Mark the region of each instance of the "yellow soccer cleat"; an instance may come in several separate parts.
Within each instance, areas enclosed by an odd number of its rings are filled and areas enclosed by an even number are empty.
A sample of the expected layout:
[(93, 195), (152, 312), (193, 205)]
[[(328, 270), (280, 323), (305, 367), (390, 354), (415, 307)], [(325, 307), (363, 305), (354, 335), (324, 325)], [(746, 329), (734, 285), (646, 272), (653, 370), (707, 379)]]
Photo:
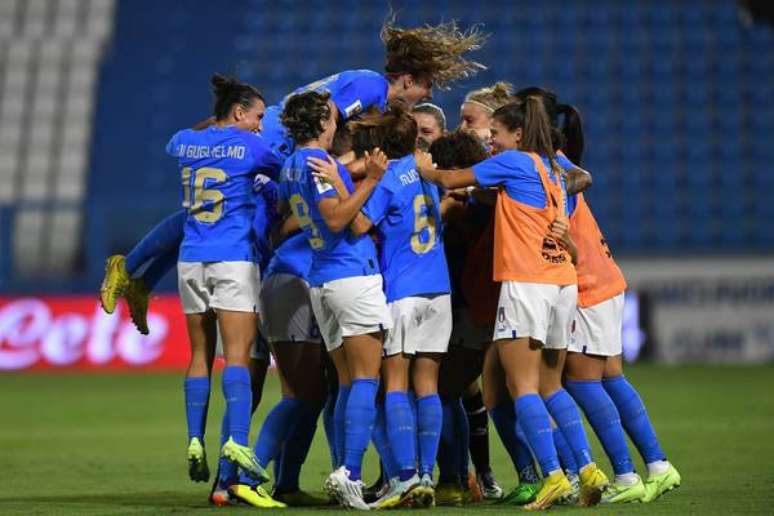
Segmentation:
[(657, 475), (650, 475), (645, 483), (645, 494), (641, 501), (646, 503), (651, 502), (667, 492), (680, 487), (681, 481), (681, 477), (679, 473), (673, 465), (670, 463), (668, 468), (664, 473)]
[(286, 504), (274, 499), (259, 484), (253, 487), (245, 484), (235, 484), (228, 487), (229, 494), (234, 498), (253, 507), (269, 509), (274, 508), (287, 508)]
[(131, 319), (140, 333), (144, 335), (149, 335), (149, 330), (147, 320), (147, 314), (149, 302), (149, 291), (141, 278), (131, 278), (125, 293), (125, 297), (129, 308)]
[(131, 279), (125, 267), (125, 257), (122, 255), (112, 255), (106, 260), (105, 273), (100, 289), (100, 294), (101, 306), (106, 313), (111, 314), (114, 312), (118, 299), (124, 295), (128, 289)]
[(271, 479), (262, 466), (258, 462), (253, 449), (247, 446), (238, 445), (231, 436), (221, 449), (221, 455), (227, 460), (238, 465), (250, 477), (260, 482), (265, 482)]
[(609, 485), (605, 490), (600, 503), (629, 503), (642, 501), (646, 494), (645, 486), (640, 476), (636, 474), (636, 482), (629, 485), (622, 484), (615, 482)]
[(537, 494), (534, 501), (524, 506), (524, 509), (530, 511), (543, 510), (548, 508), (563, 497), (567, 495), (572, 491), (572, 487), (569, 481), (563, 472), (560, 470), (551, 474), (544, 481), (541, 488)]
[(609, 485), (608, 479), (602, 470), (593, 462), (581, 469), (579, 474), (580, 478), (580, 500), (579, 505), (586, 507), (595, 505), (599, 503), (603, 493)]
[(207, 462), (205, 449), (200, 439), (193, 437), (190, 441), (187, 451), (187, 455), (189, 466), (189, 476), (192, 481), (197, 482), (207, 482), (210, 477), (210, 473)]
[(459, 507), (463, 506), (466, 500), (465, 494), (461, 486), (455, 482), (439, 482), (435, 489), (435, 506), (446, 506)]

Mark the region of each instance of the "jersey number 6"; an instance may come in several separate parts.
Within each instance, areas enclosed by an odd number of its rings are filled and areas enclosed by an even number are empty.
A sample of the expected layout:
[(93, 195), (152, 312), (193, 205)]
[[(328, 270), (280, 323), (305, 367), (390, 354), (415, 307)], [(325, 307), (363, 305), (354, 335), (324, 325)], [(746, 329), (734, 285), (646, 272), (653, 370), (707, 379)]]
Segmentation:
[[(426, 195), (416, 195), (413, 202), (414, 216), (414, 230), (410, 241), (412, 251), (418, 254), (424, 254), (430, 251), (434, 247), (436, 239), (436, 227), (437, 223), (434, 217), (429, 212), (429, 207), (433, 202), (430, 196)], [(423, 231), (427, 229), (427, 235), (425, 240), (421, 239)]]
[[(223, 215), (223, 202), (224, 196), (222, 192), (210, 187), (225, 183), (228, 177), (224, 170), (218, 168), (202, 167), (192, 172), (191, 167), (184, 167), (182, 171), (183, 195), (183, 208), (188, 209), (190, 214), (199, 222), (212, 224), (218, 221)], [(209, 188), (205, 188), (205, 183), (210, 180)], [(204, 202), (209, 202), (206, 210)], [(193, 185), (190, 183), (193, 174)], [(193, 189), (193, 197), (190, 195)]]

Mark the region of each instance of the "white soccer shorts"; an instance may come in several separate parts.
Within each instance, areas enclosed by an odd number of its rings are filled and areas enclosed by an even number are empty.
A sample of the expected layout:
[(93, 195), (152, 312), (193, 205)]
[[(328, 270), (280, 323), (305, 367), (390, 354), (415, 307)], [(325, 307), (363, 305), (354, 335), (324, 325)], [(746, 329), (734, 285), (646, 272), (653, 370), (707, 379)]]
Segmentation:
[(213, 309), (258, 313), (260, 282), (260, 270), (256, 263), (245, 261), (234, 262), (178, 262), (178, 286), (184, 313), (188, 314), (203, 313)]
[(281, 342), (303, 342), (320, 343), (321, 339), (311, 306), (309, 284), (303, 279), (294, 275), (282, 273), (277, 273), (266, 278), (261, 286), (260, 294), (263, 334), (268, 341), (273, 344)]
[(392, 320), (382, 288), (382, 275), (375, 275), (351, 277), (328, 282), (319, 287), (312, 287), (309, 292), (314, 315), (328, 351), (332, 351), (341, 346), (344, 337), (354, 336), (391, 330)]
[(384, 356), (390, 356), (402, 353), (408, 354), (425, 353), (443, 353), (447, 352), (452, 329), (452, 320), (451, 297), (447, 294), (431, 296), (411, 296), (397, 300), (389, 304), (389, 308), (392, 315), (393, 326), (384, 344)]
[(607, 357), (622, 354), (622, 331), (624, 304), (624, 294), (622, 293), (614, 297), (590, 307), (577, 307), (574, 320), (574, 331), (571, 336), (568, 351)]
[(530, 337), (541, 342), (546, 349), (564, 349), (568, 348), (577, 299), (577, 285), (560, 286), (556, 285), (510, 281), (504, 281), (501, 288), (493, 340), (512, 339), (524, 337)]

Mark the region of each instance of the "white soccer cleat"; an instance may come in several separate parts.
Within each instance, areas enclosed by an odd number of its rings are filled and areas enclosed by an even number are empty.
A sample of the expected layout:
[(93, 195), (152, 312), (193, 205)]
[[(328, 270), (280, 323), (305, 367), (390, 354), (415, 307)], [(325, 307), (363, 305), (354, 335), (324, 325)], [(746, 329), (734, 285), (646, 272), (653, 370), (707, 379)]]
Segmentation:
[(364, 485), (361, 480), (354, 481), (350, 480), (349, 476), (350, 472), (343, 466), (331, 473), (324, 482), (324, 489), (327, 494), (336, 498), (343, 507), (351, 509), (362, 510), (370, 510), (370, 507), (364, 502), (362, 493)]

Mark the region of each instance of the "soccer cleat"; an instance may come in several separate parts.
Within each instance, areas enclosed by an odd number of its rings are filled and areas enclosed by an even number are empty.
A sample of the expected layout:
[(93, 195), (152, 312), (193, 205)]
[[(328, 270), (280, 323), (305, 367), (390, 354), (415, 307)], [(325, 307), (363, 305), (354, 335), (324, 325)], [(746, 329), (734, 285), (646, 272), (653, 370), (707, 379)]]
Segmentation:
[(439, 482), (435, 489), (435, 502), (436, 506), (445, 506), (460, 507), (464, 505), (466, 497), (462, 487), (456, 482)]
[(219, 507), (223, 507), (231, 505), (236, 505), (238, 502), (238, 500), (232, 497), (227, 489), (223, 489), (217, 488), (212, 491), (209, 496), (209, 504)]
[(189, 476), (192, 481), (197, 482), (207, 482), (210, 477), (210, 473), (207, 462), (205, 449), (202, 442), (199, 438), (194, 437), (190, 441), (187, 451), (187, 454), (189, 466)]
[(542, 510), (549, 508), (560, 499), (568, 494), (572, 491), (572, 487), (569, 481), (563, 472), (558, 470), (547, 477), (544, 481), (538, 493), (537, 493), (534, 501), (524, 506), (524, 509), (529, 511)]
[(593, 461), (580, 470), (580, 499), (579, 504), (584, 507), (592, 506), (597, 504), (601, 501), (602, 494), (605, 489), (609, 485), (609, 481), (604, 473)]
[(328, 505), (328, 499), (315, 496), (302, 490), (285, 493), (273, 493), (273, 498), (277, 501), (285, 503), (289, 507), (311, 507)]
[(571, 492), (561, 498), (557, 503), (559, 505), (573, 506), (578, 504), (580, 499), (580, 480), (578, 475), (565, 470), (565, 474), (572, 488)]
[(228, 489), (230, 496), (243, 503), (259, 508), (264, 508), (268, 509), (275, 508), (287, 508), (286, 504), (274, 499), (265, 491), (261, 485), (252, 486), (244, 484), (232, 484)]
[(147, 315), (149, 300), (149, 292), (142, 279), (138, 278), (136, 279), (131, 279), (125, 293), (125, 297), (129, 308), (131, 318), (137, 329), (142, 335), (149, 335), (149, 330), (147, 320)]
[(636, 474), (637, 482), (631, 485), (626, 485), (615, 483), (610, 484), (604, 491), (602, 495), (601, 503), (627, 503), (640, 501), (644, 498), (646, 493), (645, 486), (640, 476)]
[(490, 472), (480, 475), (479, 475), (477, 480), (480, 492), (484, 500), (499, 500), (503, 498), (504, 492), (497, 482), (492, 472)]
[(673, 465), (669, 463), (669, 468), (663, 474), (657, 475), (650, 475), (644, 483), (645, 493), (641, 501), (647, 503), (653, 501), (665, 493), (679, 487), (681, 483), (681, 477), (679, 473)]
[(497, 504), (522, 506), (531, 502), (535, 499), (537, 494), (540, 489), (540, 482), (535, 483), (521, 483), (511, 492), (496, 502)]
[(432, 507), (434, 503), (434, 490), (422, 484), (418, 475), (416, 473), (413, 477), (405, 481), (401, 481), (396, 478), (390, 480), (390, 489), (381, 497), (371, 504), (369, 504), (369, 508), (378, 510), (389, 509), (399, 507), (424, 508)]
[(257, 461), (254, 451), (250, 447), (237, 444), (230, 436), (228, 440), (222, 447), (221, 454), (224, 458), (238, 465), (251, 478), (260, 482), (270, 481), (270, 477)]
[(360, 480), (354, 481), (349, 479), (349, 471), (343, 466), (329, 474), (324, 483), (324, 488), (326, 493), (334, 497), (339, 501), (340, 505), (346, 508), (360, 510), (370, 510), (370, 507), (365, 502), (362, 495), (363, 487), (363, 482)]
[(112, 255), (106, 260), (105, 273), (100, 289), (100, 294), (101, 306), (106, 313), (111, 314), (114, 312), (118, 299), (124, 295), (129, 287), (130, 281), (130, 277), (125, 267), (125, 257), (122, 255)]

